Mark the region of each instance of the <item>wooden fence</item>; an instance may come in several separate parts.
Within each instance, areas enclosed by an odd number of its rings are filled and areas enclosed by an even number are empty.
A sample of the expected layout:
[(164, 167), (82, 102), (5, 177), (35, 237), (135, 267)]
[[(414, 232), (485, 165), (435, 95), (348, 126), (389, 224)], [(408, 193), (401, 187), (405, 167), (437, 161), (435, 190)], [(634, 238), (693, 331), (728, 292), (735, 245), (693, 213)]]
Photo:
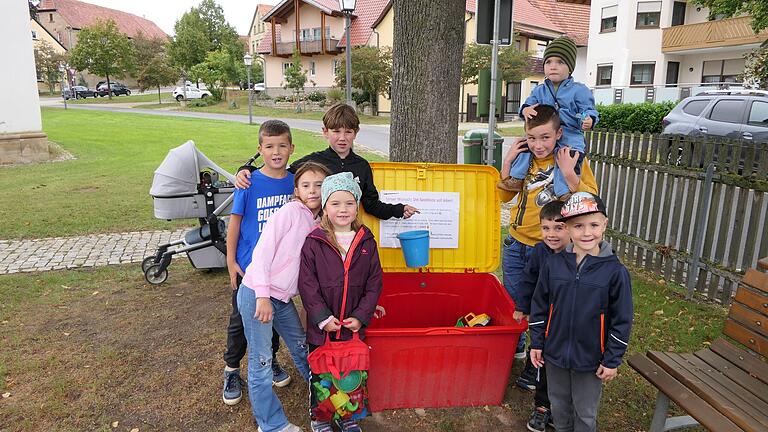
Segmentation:
[(742, 273), (748, 268), (755, 267), (758, 259), (768, 255), (768, 227), (766, 223), (768, 199), (768, 144), (703, 138), (696, 139), (663, 137), (656, 135), (596, 131), (587, 134), (589, 158), (602, 196), (609, 210), (609, 239), (624, 262), (646, 269), (676, 283), (687, 286), (689, 297), (695, 293), (729, 304)]

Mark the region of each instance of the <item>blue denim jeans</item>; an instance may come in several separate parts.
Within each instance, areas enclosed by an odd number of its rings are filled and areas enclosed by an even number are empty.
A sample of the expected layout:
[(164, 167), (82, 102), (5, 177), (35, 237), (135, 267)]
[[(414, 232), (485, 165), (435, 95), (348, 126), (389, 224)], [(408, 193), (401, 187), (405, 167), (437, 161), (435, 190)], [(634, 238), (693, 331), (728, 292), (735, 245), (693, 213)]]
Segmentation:
[[(517, 304), (519, 300), (517, 287), (523, 271), (534, 248), (524, 244), (507, 235), (504, 241), (502, 260), (503, 278), (505, 288), (513, 301)], [(525, 335), (520, 335), (516, 352), (524, 351), (525, 343)]]
[(241, 284), (238, 294), (238, 307), (241, 314), (248, 347), (248, 381), (249, 397), (254, 417), (263, 432), (271, 432), (280, 430), (289, 424), (281, 404), (272, 388), (272, 353), (271, 342), (273, 325), (284, 341), (298, 370), (304, 379), (308, 380), (310, 375), (307, 359), (306, 335), (293, 302), (284, 303), (272, 297), (273, 317), (272, 322), (264, 323), (254, 318), (256, 307), (255, 291)]

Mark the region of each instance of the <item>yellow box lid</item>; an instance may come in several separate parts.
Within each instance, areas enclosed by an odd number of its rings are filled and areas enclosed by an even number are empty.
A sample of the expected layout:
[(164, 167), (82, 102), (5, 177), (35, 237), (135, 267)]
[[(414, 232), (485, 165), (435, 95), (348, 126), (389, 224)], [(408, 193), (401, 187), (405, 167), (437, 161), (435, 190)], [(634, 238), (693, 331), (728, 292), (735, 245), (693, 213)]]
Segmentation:
[[(501, 233), (500, 206), (500, 197), (495, 185), (500, 175), (494, 167), (478, 165), (415, 163), (371, 162), (374, 183), (379, 191), (457, 192), (459, 197), (458, 248), (435, 249), (430, 242), (429, 263), (425, 270), (432, 272), (477, 272), (486, 273), (496, 271), (500, 262), (500, 237)], [(380, 224), (378, 219), (362, 211), (362, 221), (370, 228), (379, 244), (379, 253), (383, 270), (389, 272), (415, 272), (420, 270), (407, 267), (401, 248), (382, 248), (380, 232)], [(414, 220), (421, 216), (415, 215)]]

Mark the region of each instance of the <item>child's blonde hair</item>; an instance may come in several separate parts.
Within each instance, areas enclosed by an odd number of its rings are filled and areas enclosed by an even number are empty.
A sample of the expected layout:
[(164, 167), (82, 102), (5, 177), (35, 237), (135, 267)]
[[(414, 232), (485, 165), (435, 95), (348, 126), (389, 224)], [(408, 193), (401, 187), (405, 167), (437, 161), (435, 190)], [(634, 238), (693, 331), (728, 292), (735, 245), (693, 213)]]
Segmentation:
[[(320, 226), (324, 231), (330, 243), (342, 254), (347, 253), (341, 246), (336, 239), (335, 230), (327, 214), (323, 213), (321, 219)], [(351, 225), (352, 231), (357, 232), (363, 225), (363, 224), (359, 217), (359, 211), (358, 211)]]

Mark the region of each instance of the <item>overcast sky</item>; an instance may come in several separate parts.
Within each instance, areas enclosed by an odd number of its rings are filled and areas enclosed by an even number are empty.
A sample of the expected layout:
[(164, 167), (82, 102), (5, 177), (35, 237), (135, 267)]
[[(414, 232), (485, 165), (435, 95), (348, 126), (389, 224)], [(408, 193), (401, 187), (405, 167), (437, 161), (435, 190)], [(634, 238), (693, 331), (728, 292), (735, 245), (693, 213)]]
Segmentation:
[[(173, 28), (176, 21), (189, 9), (199, 4), (201, 0), (87, 0), (85, 2), (131, 13), (151, 20), (170, 36), (174, 34)], [(215, 0), (223, 8), (226, 20), (237, 30), (240, 35), (246, 35), (257, 4), (276, 4), (280, 0), (260, 0), (256, 1), (242, 0)]]

